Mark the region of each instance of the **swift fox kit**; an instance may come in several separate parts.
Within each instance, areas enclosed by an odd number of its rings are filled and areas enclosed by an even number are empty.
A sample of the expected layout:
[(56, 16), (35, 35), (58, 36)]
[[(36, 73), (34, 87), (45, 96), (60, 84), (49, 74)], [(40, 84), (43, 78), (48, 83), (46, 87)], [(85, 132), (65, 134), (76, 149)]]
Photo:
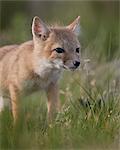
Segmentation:
[(60, 76), (63, 69), (75, 70), (80, 64), (80, 58), (79, 53), (80, 45), (77, 37), (79, 25), (79, 15), (71, 24), (65, 27), (49, 27), (38, 17), (33, 17), (32, 30), (33, 40), (25, 42), (20, 45), (15, 45), (5, 46), (0, 48), (0, 99), (3, 100), (5, 96), (8, 96), (10, 99), (13, 117), (15, 122), (17, 120), (19, 112), (20, 102), (19, 98), (21, 93), (30, 93), (40, 89), (44, 89), (47, 95), (48, 100), (47, 104), (48, 110), (48, 116), (49, 120), (52, 120), (53, 114), (59, 110), (59, 93), (58, 80)]

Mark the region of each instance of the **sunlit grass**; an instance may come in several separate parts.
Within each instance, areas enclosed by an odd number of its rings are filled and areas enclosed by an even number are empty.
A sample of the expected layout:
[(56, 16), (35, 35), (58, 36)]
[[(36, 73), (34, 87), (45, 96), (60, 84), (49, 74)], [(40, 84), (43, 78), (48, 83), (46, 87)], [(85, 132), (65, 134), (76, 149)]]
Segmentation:
[[(112, 80), (108, 80), (109, 84), (105, 84), (105, 80), (104, 75), (102, 78), (104, 85), (99, 86), (99, 83), (97, 86), (97, 81), (91, 84), (92, 78), (90, 74), (82, 73), (79, 71), (75, 73), (66, 72), (63, 77), (63, 80), (61, 80), (61, 88), (60, 95), (62, 103), (62, 108), (61, 112), (57, 114), (55, 121), (50, 125), (47, 124), (46, 115), (47, 110), (46, 105), (46, 96), (42, 93), (36, 93), (30, 96), (23, 98), (22, 103), (22, 111), (19, 123), (16, 127), (13, 127), (11, 113), (7, 109), (2, 113), (0, 117), (1, 125), (0, 133), (1, 143), (1, 148), (4, 149), (65, 149), (106, 149), (117, 149), (119, 145), (119, 138), (120, 116), (120, 104), (119, 106), (120, 95), (118, 89), (115, 84), (114, 87), (111, 83)], [(69, 78), (67, 74), (71, 74)], [(86, 79), (84, 81), (81, 79)]]
[[(112, 19), (108, 20), (107, 15), (97, 16), (91, 7), (87, 7), (87, 10), (78, 8), (81, 12), (75, 13), (81, 15), (81, 32), (80, 39), (82, 50), (81, 69), (75, 72), (71, 72), (65, 71), (60, 81), (60, 97), (62, 105), (61, 112), (57, 114), (54, 122), (49, 126), (47, 122), (47, 108), (46, 104), (47, 100), (45, 94), (42, 92), (38, 92), (26, 97), (22, 97), (21, 108), (21, 114), (19, 120), (19, 122), (15, 128), (13, 125), (13, 119), (10, 111), (6, 108), (0, 115), (0, 150), (9, 149), (13, 150), (20, 149), (44, 149), (42, 150), (51, 149), (64, 149), (62, 150), (72, 149), (103, 150), (115, 150), (119, 149), (120, 127), (120, 67), (119, 36), (118, 32), (119, 21), (114, 22)], [(24, 42), (24, 41), (32, 39), (30, 22), (27, 22), (27, 16), (23, 14), (17, 14), (11, 19), (10, 26), (6, 30), (1, 32), (0, 39), (0, 45)], [(67, 22), (61, 13), (66, 13), (66, 9), (62, 12), (60, 6), (59, 11), (57, 10), (58, 16), (60, 12), (61, 22)], [(72, 19), (71, 15), (65, 15), (68, 20)], [(72, 11), (73, 9), (71, 6), (71, 14), (74, 16)], [(51, 18), (48, 14), (49, 19)]]

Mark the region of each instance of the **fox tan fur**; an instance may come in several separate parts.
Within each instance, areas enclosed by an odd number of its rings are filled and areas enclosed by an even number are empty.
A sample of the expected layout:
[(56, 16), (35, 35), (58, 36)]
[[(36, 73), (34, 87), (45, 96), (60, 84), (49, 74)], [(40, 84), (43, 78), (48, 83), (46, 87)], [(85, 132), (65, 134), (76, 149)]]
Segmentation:
[[(55, 112), (59, 111), (60, 106), (58, 81), (62, 72), (63, 68), (66, 69), (74, 70), (78, 67), (80, 63), (79, 50), (80, 45), (77, 36), (78, 29), (79, 23), (79, 17), (68, 26), (66, 27), (49, 27), (38, 17), (34, 17), (32, 25), (33, 40), (23, 43), (19, 45), (15, 45), (5, 46), (0, 48), (0, 96), (2, 97), (9, 96), (12, 108), (12, 112), (14, 120), (15, 121), (18, 119), (20, 107), (20, 94), (23, 93), (27, 94), (35, 91), (40, 89), (44, 89), (47, 95), (48, 99), (47, 105), (48, 109), (48, 117), (51, 121)], [(77, 61), (77, 66), (75, 65)], [(63, 52), (60, 50), (64, 50)]]

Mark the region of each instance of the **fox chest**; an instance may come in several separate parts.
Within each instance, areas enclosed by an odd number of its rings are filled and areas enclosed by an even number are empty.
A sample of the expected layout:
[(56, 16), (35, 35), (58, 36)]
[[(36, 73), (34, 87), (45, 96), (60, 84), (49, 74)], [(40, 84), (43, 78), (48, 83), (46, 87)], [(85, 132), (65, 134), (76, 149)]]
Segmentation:
[(60, 70), (52, 70), (50, 71), (45, 73), (41, 76), (37, 76), (33, 78), (25, 80), (22, 84), (22, 86), (23, 92), (28, 93), (29, 95), (29, 93), (37, 91), (41, 89), (45, 89), (43, 90), (47, 89), (48, 86), (52, 83), (54, 83), (60, 78), (61, 72)]

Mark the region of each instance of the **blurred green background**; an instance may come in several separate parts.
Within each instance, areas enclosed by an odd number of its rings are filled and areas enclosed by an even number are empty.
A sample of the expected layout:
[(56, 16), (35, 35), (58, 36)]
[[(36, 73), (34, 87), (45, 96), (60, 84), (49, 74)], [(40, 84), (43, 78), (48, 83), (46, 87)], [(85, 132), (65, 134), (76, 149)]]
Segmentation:
[(49, 24), (56, 22), (66, 25), (68, 24), (79, 15), (81, 16), (80, 24), (81, 28), (80, 40), (82, 47), (82, 53), (90, 55), (94, 57), (98, 60), (106, 60), (108, 61), (116, 57), (120, 57), (120, 52), (118, 52), (120, 40), (119, 36), (120, 30), (119, 25), (120, 21), (119, 17), (119, 12), (120, 2), (115, 0), (116, 1), (97, 1), (99, 0), (93, 1), (66, 1), (14, 1), (0, 1), (0, 5), (1, 9), (0, 13), (0, 45), (24, 42), (24, 41), (32, 39), (31, 32), (31, 28), (32, 18), (37, 15), (42, 19)]
[[(105, 1), (101, 0), (87, 1), (86, 0), (80, 1), (14, 1), (0, 1), (0, 45), (19, 43), (32, 39), (31, 28), (32, 18), (37, 15), (44, 21), (49, 24), (55, 23), (59, 23), (62, 25), (67, 25), (79, 15), (81, 16), (80, 23), (80, 34), (79, 38), (82, 50), (81, 65), (80, 70), (73, 72), (64, 71), (63, 77), (60, 82), (60, 99), (62, 103), (62, 109), (60, 114), (59, 112), (53, 125), (49, 126), (46, 125), (46, 115), (47, 109), (45, 101), (46, 99), (44, 93), (35, 93), (27, 97), (23, 97), (22, 104), (21, 122), (17, 128), (13, 128), (11, 112), (6, 109), (0, 116), (1, 125), (0, 128), (0, 139), (1, 149), (56, 149), (70, 149), (101, 150), (110, 150), (119, 149), (120, 137), (119, 130), (120, 132), (120, 44), (120, 1), (115, 0), (111, 1), (107, 0)], [(83, 60), (87, 59), (87, 61)]]

